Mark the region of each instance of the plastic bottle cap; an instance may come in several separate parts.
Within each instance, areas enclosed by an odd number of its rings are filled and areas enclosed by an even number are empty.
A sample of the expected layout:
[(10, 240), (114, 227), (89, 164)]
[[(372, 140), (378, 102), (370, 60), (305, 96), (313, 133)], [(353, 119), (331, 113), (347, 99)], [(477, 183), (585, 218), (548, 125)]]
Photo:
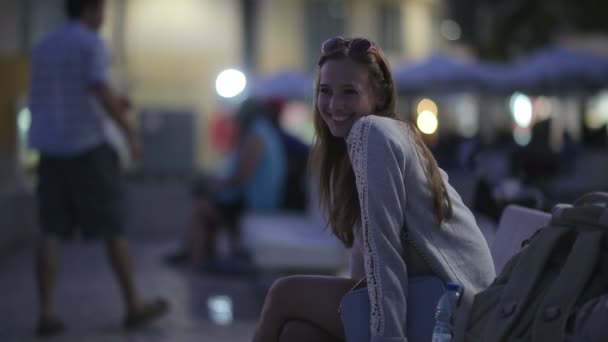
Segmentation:
[(450, 282), (446, 284), (446, 286), (447, 290), (456, 291), (460, 291), (462, 289), (462, 285), (455, 283)]

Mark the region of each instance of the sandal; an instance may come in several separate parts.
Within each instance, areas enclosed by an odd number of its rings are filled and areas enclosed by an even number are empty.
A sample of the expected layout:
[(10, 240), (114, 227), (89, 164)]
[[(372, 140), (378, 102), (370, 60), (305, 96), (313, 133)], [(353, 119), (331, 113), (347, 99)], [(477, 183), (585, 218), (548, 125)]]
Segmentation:
[(64, 323), (60, 320), (56, 318), (49, 318), (45, 319), (40, 319), (36, 332), (37, 336), (42, 337), (49, 337), (57, 335), (63, 332), (66, 328)]
[(185, 250), (180, 250), (175, 252), (164, 257), (164, 260), (167, 264), (175, 266), (185, 264), (191, 259), (189, 251)]
[(159, 298), (149, 303), (143, 304), (139, 311), (128, 315), (124, 322), (124, 327), (127, 329), (132, 329), (137, 328), (147, 323), (164, 315), (168, 312), (169, 308), (169, 304), (165, 299)]

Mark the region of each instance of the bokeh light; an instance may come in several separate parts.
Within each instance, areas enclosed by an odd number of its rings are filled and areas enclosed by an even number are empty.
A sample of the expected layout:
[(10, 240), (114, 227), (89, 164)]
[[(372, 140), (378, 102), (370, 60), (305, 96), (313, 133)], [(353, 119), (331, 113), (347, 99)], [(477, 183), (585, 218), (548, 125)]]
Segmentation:
[(585, 113), (584, 120), (585, 125), (589, 128), (594, 129), (599, 129), (604, 125), (608, 125), (608, 90), (602, 92), (595, 97), (590, 100), (588, 107)]
[(427, 98), (423, 98), (418, 104), (416, 113), (420, 114), (425, 111), (428, 111), (436, 115), (438, 115), (438, 108), (436, 104), (433, 100)]
[(453, 20), (449, 19), (445, 19), (447, 20), (443, 20), (440, 26), (440, 31), (443, 37), (451, 41), (459, 40), (461, 37), (462, 32), (461, 28), (459, 24)]
[(26, 135), (29, 130), (31, 122), (31, 114), (28, 108), (23, 108), (18, 114), (17, 123), (19, 131), (20, 134), (25, 135)]
[(433, 113), (427, 110), (420, 112), (417, 118), (417, 126), (421, 132), (428, 135), (433, 134), (437, 131), (438, 125), (438, 120), (436, 114)]
[(552, 113), (552, 108), (550, 99), (544, 96), (541, 96), (536, 98), (533, 102), (533, 109), (534, 115), (537, 121), (542, 121), (550, 118)]
[(229, 296), (225, 295), (211, 295), (207, 300), (207, 304), (209, 317), (214, 324), (223, 325), (230, 325), (233, 321), (233, 309), (232, 300)]
[(521, 146), (525, 146), (529, 144), (532, 138), (532, 134), (531, 129), (527, 128), (517, 127), (515, 127), (513, 131), (513, 136), (514, 140), (517, 144)]
[(525, 128), (529, 127), (532, 122), (532, 103), (529, 97), (521, 93), (515, 93), (511, 98), (510, 103), (510, 107), (513, 118), (516, 124), (521, 127)]
[(215, 83), (217, 93), (222, 97), (226, 98), (230, 98), (234, 97), (238, 95), (245, 89), (246, 83), (246, 79), (245, 75), (241, 71), (234, 69), (228, 69), (221, 72), (218, 76)]

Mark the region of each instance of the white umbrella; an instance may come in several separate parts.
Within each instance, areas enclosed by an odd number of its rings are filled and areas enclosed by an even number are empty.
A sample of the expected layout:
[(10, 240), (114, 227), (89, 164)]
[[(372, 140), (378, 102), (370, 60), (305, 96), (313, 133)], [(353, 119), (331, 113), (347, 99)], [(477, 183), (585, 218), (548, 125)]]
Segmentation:
[(476, 61), (466, 61), (443, 55), (435, 55), (422, 62), (417, 64), (396, 68), (393, 74), (394, 80), (399, 92), (404, 93), (441, 92), (482, 91), (493, 88), (494, 76), (494, 66)]
[(508, 92), (519, 91), (538, 93), (554, 93), (574, 91), (594, 91), (608, 87), (608, 58), (579, 50), (553, 46), (541, 50), (529, 55), (517, 59), (499, 73), (499, 82), (501, 90)]
[(268, 75), (261, 75), (253, 78), (249, 87), (249, 92), (250, 96), (260, 98), (279, 97), (287, 99), (306, 100), (312, 98), (313, 90), (313, 78), (311, 74), (305, 72), (291, 71), (284, 71)]

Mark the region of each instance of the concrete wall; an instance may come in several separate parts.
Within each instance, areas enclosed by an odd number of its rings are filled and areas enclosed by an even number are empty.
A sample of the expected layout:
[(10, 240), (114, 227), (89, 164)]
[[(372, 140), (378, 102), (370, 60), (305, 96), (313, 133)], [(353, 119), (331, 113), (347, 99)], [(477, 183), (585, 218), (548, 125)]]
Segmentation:
[(125, 25), (126, 75), (128, 82), (128, 90), (136, 106), (142, 108), (184, 108), (193, 109), (197, 114), (198, 147), (197, 158), (200, 165), (205, 165), (213, 157), (207, 148), (206, 121), (210, 113), (217, 107), (218, 99), (215, 90), (215, 79), (221, 70), (228, 68), (241, 67), (241, 52), (240, 9), (238, 0), (216, 1), (181, 0), (163, 1), (131, 0), (126, 7)]
[(4, 0), (0, 2), (0, 56), (13, 56), (20, 50), (22, 42), (21, 42), (19, 33), (22, 28), (22, 18), (20, 15), (20, 11), (21, 1), (17, 0)]
[(16, 186), (14, 183), (13, 186), (4, 186), (0, 194), (0, 256), (7, 254), (24, 245), (32, 242), (36, 233), (37, 222), (35, 213), (36, 213), (34, 196), (32, 191), (22, 186)]
[(258, 62), (258, 71), (261, 73), (270, 73), (282, 70), (304, 70), (306, 49), (304, 36), (305, 32), (304, 28), (306, 24), (304, 17), (305, 5), (303, 0), (284, 1), (280, 0), (260, 0), (258, 9), (259, 15), (257, 40), (259, 44), (257, 60)]

